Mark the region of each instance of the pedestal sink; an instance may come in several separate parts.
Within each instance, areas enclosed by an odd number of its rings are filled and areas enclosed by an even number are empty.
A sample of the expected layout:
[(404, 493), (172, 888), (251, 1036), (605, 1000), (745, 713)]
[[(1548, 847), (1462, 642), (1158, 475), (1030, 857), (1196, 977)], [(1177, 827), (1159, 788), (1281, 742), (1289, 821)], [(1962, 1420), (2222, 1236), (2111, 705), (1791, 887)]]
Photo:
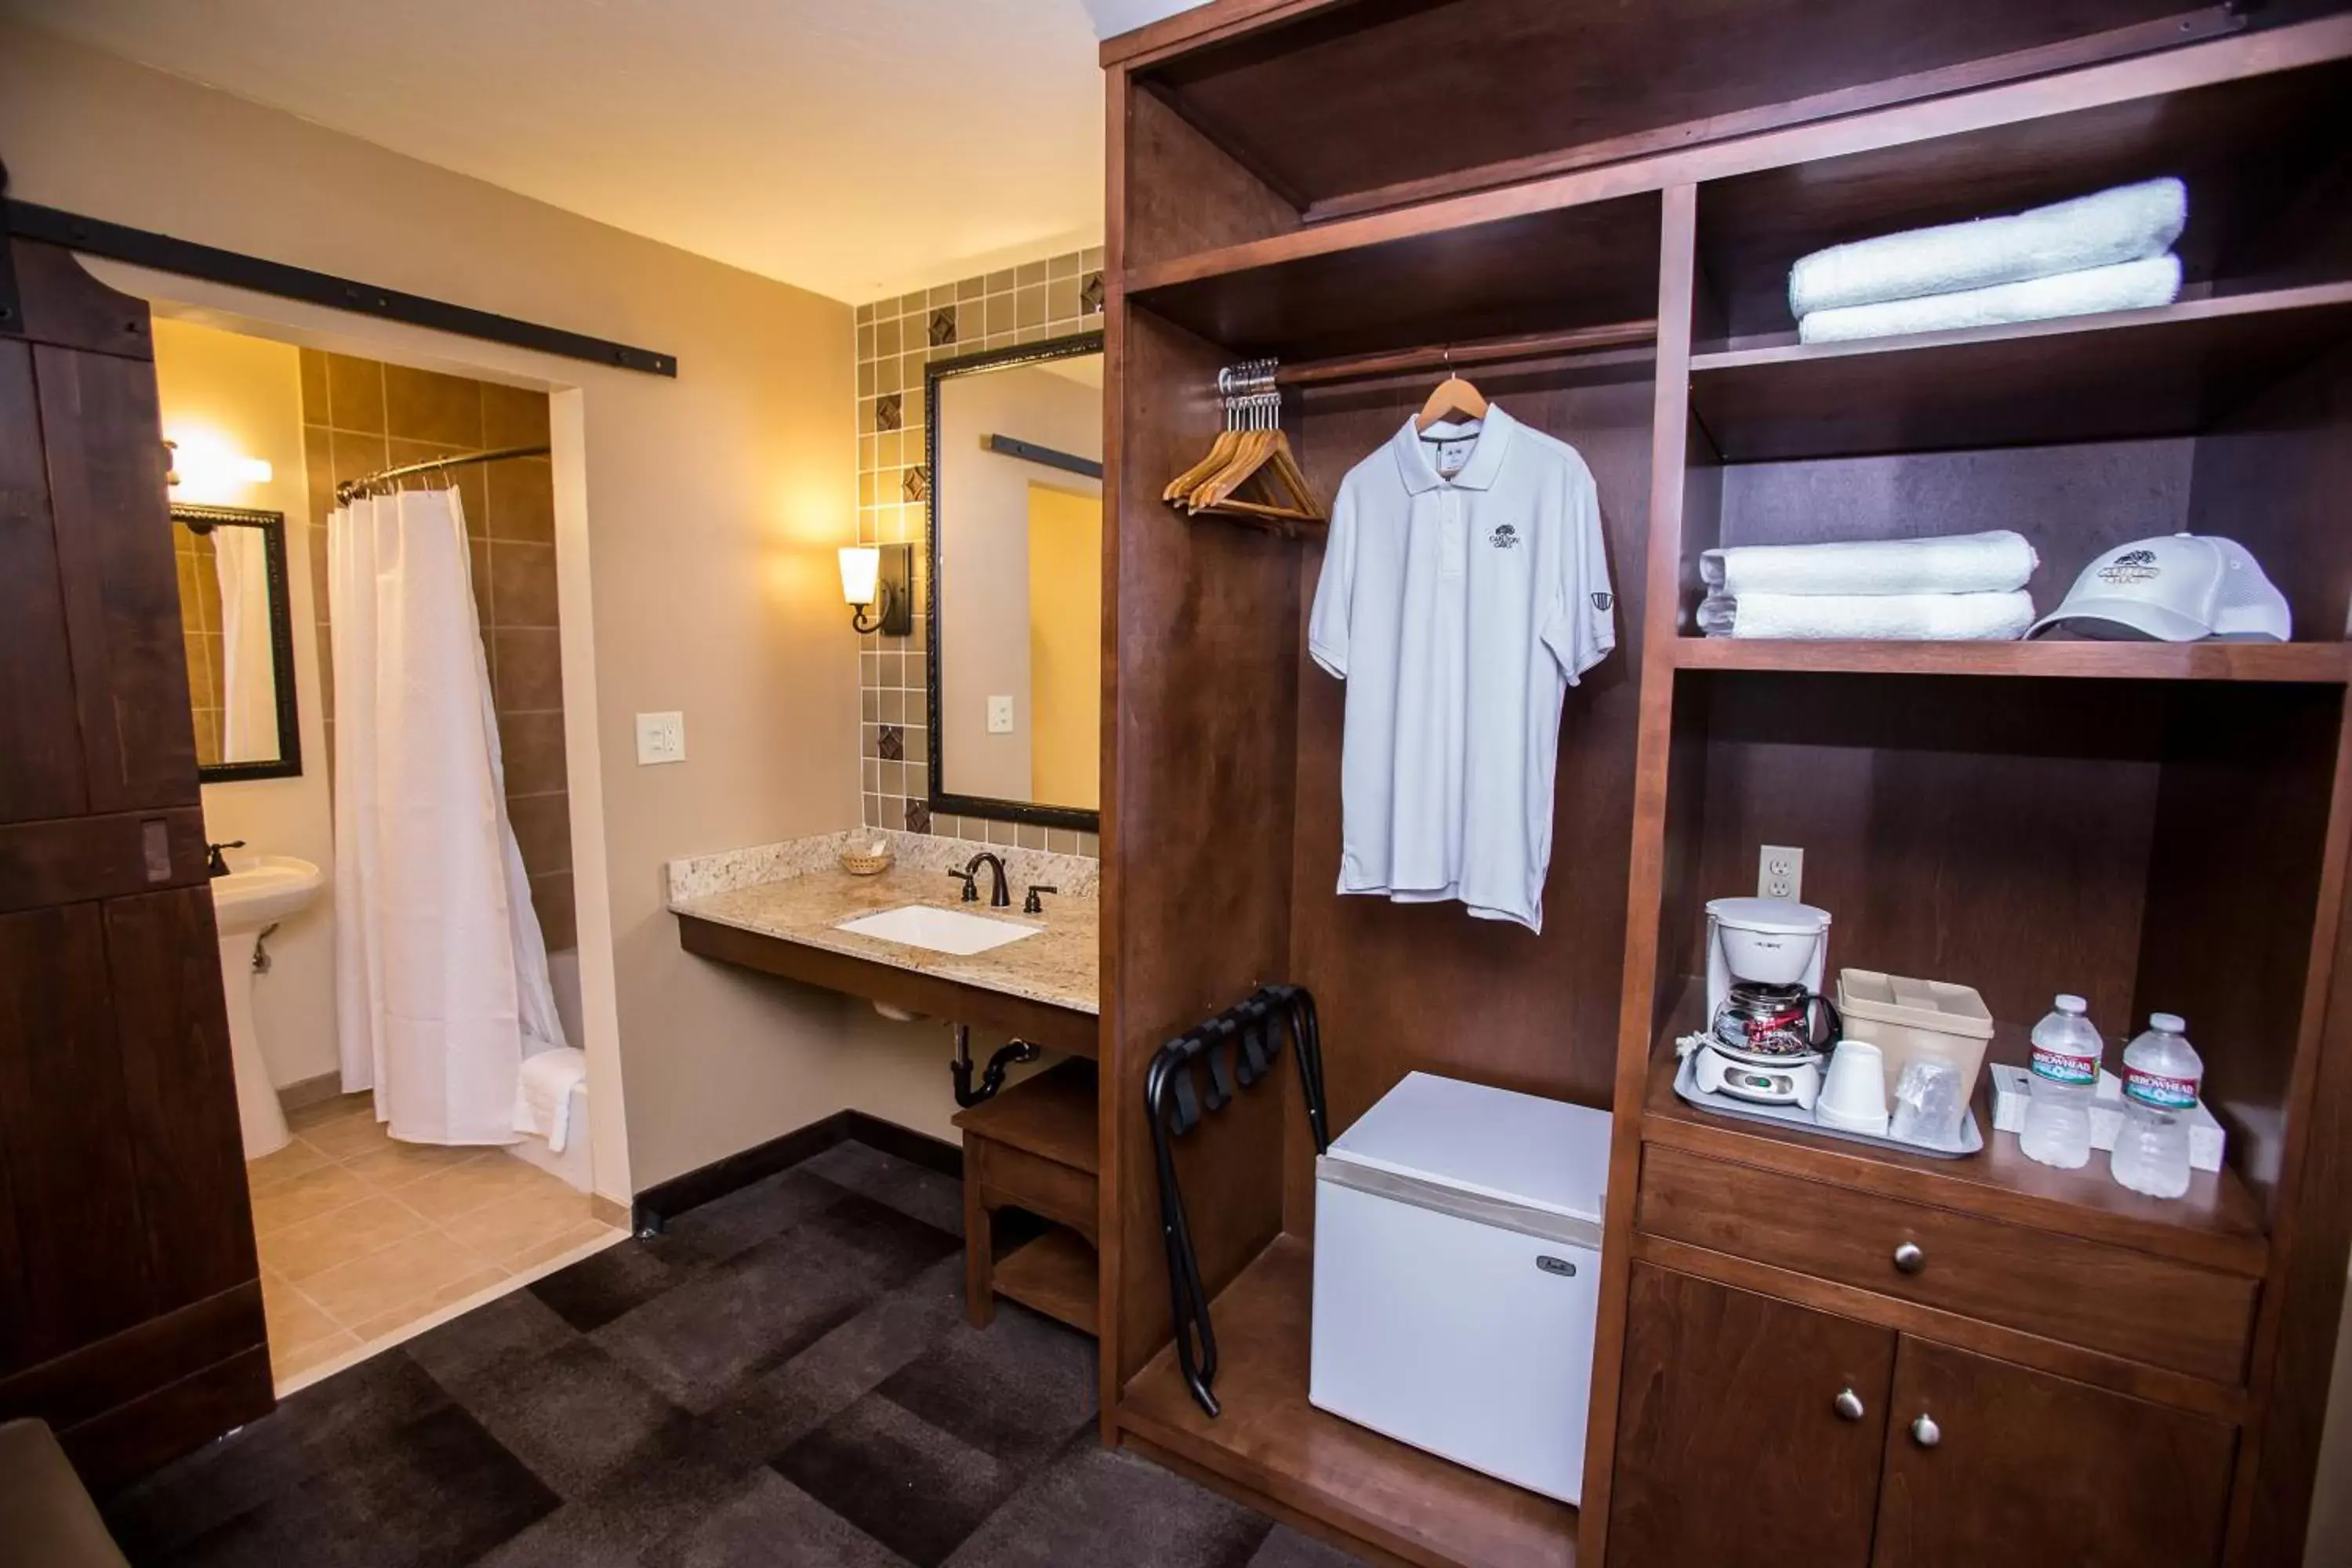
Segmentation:
[(259, 932), (306, 908), (324, 881), (317, 865), (291, 856), (264, 855), (239, 858), (228, 876), (213, 878), (211, 885), (215, 905), (234, 1068), (245, 1154), (250, 1161), (285, 1146), (290, 1135), (259, 1046), (253, 1008), (253, 961)]

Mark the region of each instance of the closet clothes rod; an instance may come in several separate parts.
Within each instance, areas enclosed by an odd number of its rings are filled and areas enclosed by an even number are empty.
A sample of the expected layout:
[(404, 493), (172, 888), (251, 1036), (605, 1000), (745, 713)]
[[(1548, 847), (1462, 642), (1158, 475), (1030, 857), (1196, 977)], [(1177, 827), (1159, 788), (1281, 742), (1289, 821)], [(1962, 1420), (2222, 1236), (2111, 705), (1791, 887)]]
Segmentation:
[(1282, 385), (1311, 385), (1435, 369), (1539, 358), (1654, 344), (1658, 331), (1655, 319), (1641, 319), (1554, 331), (1521, 334), (1280, 364), (1275, 380)]
[(337, 502), (346, 504), (377, 487), (408, 477), (441, 471), (453, 468), (512, 459), (550, 456), (551, 447), (544, 446), (520, 446), (456, 455), (386, 468), (353, 480), (342, 481), (336, 486)]

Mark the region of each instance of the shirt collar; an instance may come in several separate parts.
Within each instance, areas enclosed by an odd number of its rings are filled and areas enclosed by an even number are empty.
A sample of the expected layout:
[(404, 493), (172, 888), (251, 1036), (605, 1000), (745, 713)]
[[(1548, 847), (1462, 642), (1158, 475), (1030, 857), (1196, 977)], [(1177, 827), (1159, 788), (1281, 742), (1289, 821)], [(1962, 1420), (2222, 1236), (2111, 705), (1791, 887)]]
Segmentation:
[(1423, 441), (1412, 419), (1408, 418), (1390, 443), (1407, 492), (1417, 495), (1451, 484), (1454, 488), (1483, 490), (1491, 489), (1498, 475), (1517, 422), (1499, 406), (1490, 404), (1469, 462), (1449, 482), (1434, 468), (1427, 444)]

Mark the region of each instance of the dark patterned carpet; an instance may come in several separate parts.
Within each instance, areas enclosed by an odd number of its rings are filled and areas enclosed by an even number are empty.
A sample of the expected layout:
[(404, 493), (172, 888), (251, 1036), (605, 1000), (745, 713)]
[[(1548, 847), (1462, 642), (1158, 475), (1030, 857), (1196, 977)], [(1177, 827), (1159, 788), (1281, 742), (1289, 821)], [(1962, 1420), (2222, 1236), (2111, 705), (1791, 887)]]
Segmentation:
[(662, 1237), (625, 1242), (298, 1394), (269, 1416), (144, 1480), (108, 1503), (108, 1520), (134, 1563), (320, 1568), (921, 1568), (1062, 1564), (1148, 1568), (1339, 1568), (1350, 1559), (1151, 1464), (1098, 1446), (1093, 1342), (1009, 1302), (983, 1332), (961, 1317), (961, 1196), (953, 1180), (853, 1142), (679, 1217)]

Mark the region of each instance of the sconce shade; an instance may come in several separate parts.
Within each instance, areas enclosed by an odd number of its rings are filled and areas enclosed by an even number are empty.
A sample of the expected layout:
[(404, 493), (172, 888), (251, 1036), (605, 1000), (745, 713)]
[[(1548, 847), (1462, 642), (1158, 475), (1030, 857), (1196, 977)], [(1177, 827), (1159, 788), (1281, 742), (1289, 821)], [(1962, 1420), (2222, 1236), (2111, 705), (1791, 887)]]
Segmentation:
[(845, 603), (861, 607), (876, 602), (880, 565), (880, 551), (877, 546), (843, 546), (839, 551), (839, 567)]

